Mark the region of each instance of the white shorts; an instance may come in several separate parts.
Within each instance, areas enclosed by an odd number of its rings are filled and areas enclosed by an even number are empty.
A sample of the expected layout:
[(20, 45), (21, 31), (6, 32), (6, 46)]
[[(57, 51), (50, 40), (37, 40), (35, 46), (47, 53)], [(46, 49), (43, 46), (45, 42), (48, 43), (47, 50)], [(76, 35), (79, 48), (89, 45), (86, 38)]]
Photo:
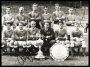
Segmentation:
[(26, 45), (26, 41), (16, 41), (15, 40), (14, 45), (20, 46), (22, 46)]
[(8, 41), (2, 40), (2, 44), (5, 44), (6, 42), (7, 46), (9, 46), (14, 45), (14, 41), (12, 40)]
[[(3, 26), (3, 29), (1, 30), (6, 30), (7, 28), (7, 26)], [(13, 30), (13, 26), (11, 26), (12, 31)]]
[(38, 45), (43, 45), (43, 40), (39, 41), (40, 40), (33, 40), (35, 41), (30, 40), (26, 42), (28, 43), (26, 44), (30, 45), (34, 45), (36, 47), (40, 46)]
[[(22, 27), (26, 30), (29, 29), (25, 26)], [(17, 26), (16, 29), (19, 29), (19, 26)]]
[(87, 46), (85, 41), (82, 41), (82, 47), (85, 47), (86, 49)]
[[(78, 38), (77, 40), (79, 43), (80, 41), (82, 46), (80, 47), (87, 47), (86, 44), (85, 40), (81, 38)], [(71, 47), (74, 47), (75, 41), (72, 40), (71, 43)]]
[(75, 30), (75, 27), (73, 26), (68, 26), (66, 27), (67, 31), (67, 34), (70, 35), (73, 33), (71, 32)]

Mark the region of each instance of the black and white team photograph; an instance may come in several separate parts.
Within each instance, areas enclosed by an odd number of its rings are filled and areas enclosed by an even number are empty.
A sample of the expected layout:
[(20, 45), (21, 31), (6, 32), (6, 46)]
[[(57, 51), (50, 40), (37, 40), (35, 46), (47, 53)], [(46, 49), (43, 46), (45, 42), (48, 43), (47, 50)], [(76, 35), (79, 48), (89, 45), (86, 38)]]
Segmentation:
[(1, 65), (4, 66), (88, 66), (89, 64), (89, 33), (89, 18), (88, 20), (89, 12), (89, 2), (87, 1), (1, 1)]

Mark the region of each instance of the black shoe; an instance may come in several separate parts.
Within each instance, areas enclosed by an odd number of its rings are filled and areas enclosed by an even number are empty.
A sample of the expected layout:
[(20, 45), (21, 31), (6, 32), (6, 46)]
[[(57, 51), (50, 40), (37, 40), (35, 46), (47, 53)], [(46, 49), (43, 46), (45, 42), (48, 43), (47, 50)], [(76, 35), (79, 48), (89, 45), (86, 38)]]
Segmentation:
[(76, 55), (72, 54), (71, 53), (71, 57), (74, 57)]

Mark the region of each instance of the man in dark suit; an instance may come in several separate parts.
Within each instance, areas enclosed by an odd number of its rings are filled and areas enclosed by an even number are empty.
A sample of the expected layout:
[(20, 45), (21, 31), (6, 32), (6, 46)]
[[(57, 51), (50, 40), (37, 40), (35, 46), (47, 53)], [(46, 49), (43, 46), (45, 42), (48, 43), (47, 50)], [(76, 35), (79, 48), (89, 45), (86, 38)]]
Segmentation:
[(53, 29), (50, 27), (50, 23), (46, 22), (44, 23), (44, 27), (41, 31), (41, 33), (43, 36), (44, 43), (42, 47), (42, 51), (43, 51), (45, 55), (49, 55), (50, 50), (49, 50), (52, 45), (53, 45), (55, 41), (55, 37)]

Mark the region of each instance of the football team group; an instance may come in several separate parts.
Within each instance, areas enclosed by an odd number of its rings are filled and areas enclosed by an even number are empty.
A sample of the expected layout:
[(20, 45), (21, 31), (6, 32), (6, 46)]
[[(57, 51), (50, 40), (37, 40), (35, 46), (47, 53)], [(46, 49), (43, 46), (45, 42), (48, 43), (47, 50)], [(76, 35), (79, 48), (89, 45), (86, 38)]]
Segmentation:
[[(2, 50), (3, 54), (5, 52), (12, 52), (12, 50), (9, 51), (5, 48), (15, 48), (15, 52), (16, 51), (17, 51), (18, 50), (20, 52), (19, 48), (21, 47), (25, 48), (29, 48), (29, 50), (33, 53), (31, 54), (35, 54), (37, 53), (39, 49), (38, 50), (38, 45), (42, 45), (41, 49), (44, 54), (45, 55), (49, 55), (50, 53), (50, 49), (55, 43), (59, 43), (61, 42), (69, 48), (70, 54), (72, 56), (74, 56), (75, 49), (77, 48), (76, 55), (80, 55), (80, 54), (84, 56), (85, 56), (85, 52), (86, 48), (87, 47), (84, 39), (83, 38), (83, 32), (79, 29), (80, 27), (80, 23), (79, 25), (77, 18), (78, 18), (75, 14), (74, 16), (73, 10), (74, 10), (73, 8), (69, 8), (68, 11), (68, 15), (64, 14), (64, 12), (60, 10), (60, 8), (59, 4), (55, 4), (55, 10), (52, 14), (48, 12), (48, 8), (49, 9), (46, 5), (43, 10), (45, 12), (42, 15), (39, 13), (38, 8), (38, 4), (34, 3), (32, 6), (32, 11), (31, 11), (26, 15), (24, 12), (24, 7), (20, 7), (19, 9), (19, 13), (16, 16), (12, 14), (11, 10), (13, 9), (9, 7), (6, 8), (6, 14), (2, 16), (2, 43), (1, 48), (2, 46)], [(73, 30), (71, 29), (74, 28)], [(16, 47), (17, 48), (18, 48), (17, 50)]]

